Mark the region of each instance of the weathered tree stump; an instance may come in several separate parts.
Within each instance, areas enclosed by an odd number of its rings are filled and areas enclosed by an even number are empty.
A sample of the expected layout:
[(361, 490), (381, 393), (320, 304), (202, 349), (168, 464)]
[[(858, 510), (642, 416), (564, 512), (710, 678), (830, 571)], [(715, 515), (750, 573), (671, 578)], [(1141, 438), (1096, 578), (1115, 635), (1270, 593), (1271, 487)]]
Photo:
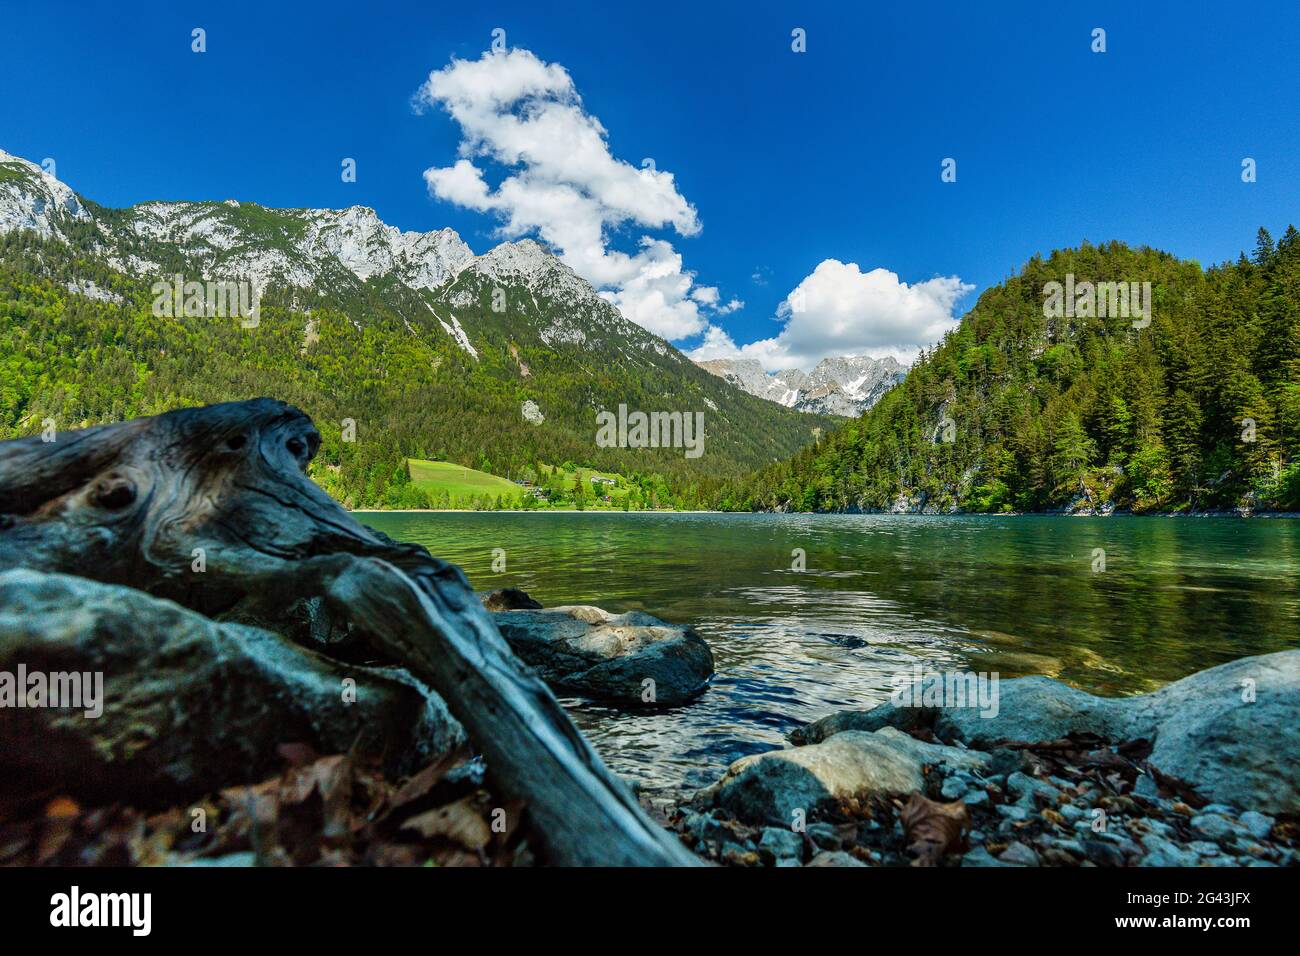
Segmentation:
[(60, 433), (50, 443), (37, 438), (0, 443), (0, 569), (24, 566), (122, 584), (165, 597), (210, 616), (234, 612), (274, 622), (298, 599), (321, 597), (332, 614), (440, 693), (485, 757), (493, 780), (504, 792), (524, 800), (551, 863), (575, 865), (688, 865), (699, 862), (679, 841), (647, 816), (627, 787), (608, 771), (544, 684), (515, 658), (458, 567), (432, 557), (423, 547), (396, 543), (360, 525), (304, 474), (321, 438), (306, 414), (279, 401), (259, 399), (170, 412), (156, 417)]

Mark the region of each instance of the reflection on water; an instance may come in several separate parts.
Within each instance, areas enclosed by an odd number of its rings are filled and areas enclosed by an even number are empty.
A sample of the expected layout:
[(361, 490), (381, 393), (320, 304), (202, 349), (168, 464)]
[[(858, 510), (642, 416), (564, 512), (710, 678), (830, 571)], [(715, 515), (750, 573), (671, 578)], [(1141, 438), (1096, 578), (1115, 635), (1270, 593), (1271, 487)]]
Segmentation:
[[(1103, 695), (1137, 693), (1236, 657), (1300, 646), (1300, 522), (1287, 520), (801, 515), (686, 515), (599, 513), (358, 514), (358, 518), (398, 539), (418, 542), (463, 567), (477, 590), (519, 586), (549, 606), (587, 602), (615, 612), (641, 608), (669, 621), (692, 623), (713, 648), (718, 676), (704, 696), (683, 708), (627, 713), (572, 698), (564, 701), (577, 723), (616, 771), (653, 789), (693, 788), (711, 781), (736, 757), (781, 746), (789, 729), (838, 709), (867, 707), (888, 698), (893, 675), (921, 660), (928, 666), (997, 672), (1003, 677), (1043, 673)], [(507, 571), (492, 573), (492, 549), (506, 549)], [(791, 571), (796, 547), (806, 551), (806, 571)], [(1096, 549), (1104, 550), (1105, 571), (1095, 573)]]

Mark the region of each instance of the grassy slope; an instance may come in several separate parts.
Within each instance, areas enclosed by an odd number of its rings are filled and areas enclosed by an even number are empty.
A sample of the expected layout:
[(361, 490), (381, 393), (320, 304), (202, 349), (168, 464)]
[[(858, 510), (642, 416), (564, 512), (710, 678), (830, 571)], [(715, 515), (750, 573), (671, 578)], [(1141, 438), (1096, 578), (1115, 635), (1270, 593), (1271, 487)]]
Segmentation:
[(444, 490), (455, 496), (469, 496), (486, 494), (497, 495), (501, 494), (513, 499), (521, 494), (521, 488), (509, 480), (450, 462), (408, 459), (412, 482), (428, 492)]

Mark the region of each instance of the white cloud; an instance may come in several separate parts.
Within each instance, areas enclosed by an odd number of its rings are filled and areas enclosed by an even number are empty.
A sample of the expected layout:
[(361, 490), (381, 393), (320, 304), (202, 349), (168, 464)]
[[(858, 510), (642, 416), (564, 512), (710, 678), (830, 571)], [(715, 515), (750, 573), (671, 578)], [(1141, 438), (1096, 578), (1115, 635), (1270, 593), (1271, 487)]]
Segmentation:
[[(499, 217), (501, 234), (510, 238), (535, 233), (552, 246), (569, 266), (592, 283), (631, 320), (669, 340), (700, 334), (720, 297), (716, 288), (696, 286), (692, 272), (683, 270), (681, 257), (667, 241), (641, 235), (637, 251), (631, 254), (609, 248), (609, 231), (628, 225), (651, 229), (670, 229), (683, 236), (696, 235), (701, 227), (695, 208), (679, 193), (672, 173), (654, 168), (639, 168), (612, 156), (600, 120), (587, 112), (567, 70), (561, 65), (544, 63), (528, 50), (517, 49), (501, 53), (486, 53), (476, 61), (456, 60), (432, 73), (418, 95), (418, 103), (444, 108), (461, 127), (460, 159), (452, 166), (428, 168), (424, 175), (431, 193), (439, 199)], [(507, 168), (507, 177), (493, 190), (485, 180), (482, 160)]]
[(975, 287), (954, 276), (935, 278), (910, 285), (901, 281), (896, 273), (879, 268), (863, 273), (858, 265), (827, 258), (796, 286), (778, 308), (778, 317), (786, 322), (778, 336), (739, 346), (717, 325), (706, 328), (701, 345), (689, 354), (693, 359), (724, 358), (756, 358), (768, 371), (811, 366), (827, 355), (890, 355), (909, 363), (922, 348), (933, 345), (959, 323), (953, 313), (957, 302)]

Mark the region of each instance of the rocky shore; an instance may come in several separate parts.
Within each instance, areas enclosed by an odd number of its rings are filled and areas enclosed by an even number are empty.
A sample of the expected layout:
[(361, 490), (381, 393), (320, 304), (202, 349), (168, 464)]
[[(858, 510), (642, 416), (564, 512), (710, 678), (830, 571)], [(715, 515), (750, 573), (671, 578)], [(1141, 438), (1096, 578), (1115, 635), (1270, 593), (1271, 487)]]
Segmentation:
[(836, 713), (792, 733), (792, 748), (744, 757), (672, 815), (671, 824), (697, 853), (726, 865), (1169, 866), (1300, 866), (1300, 650), (1238, 660), (1191, 676), (1150, 694), (1120, 699), (1098, 698), (1049, 679), (1033, 677), (1002, 682), (997, 712), (973, 707), (910, 707), (888, 702), (872, 710)]
[[(62, 707), (24, 706), (8, 711), (0, 730), (0, 863), (387, 864), (517, 865), (535, 860), (524, 806), (494, 796), (474, 747), (439, 695), (391, 662), (363, 659), (306, 605), (294, 641), (237, 620), (214, 620), (141, 591), (67, 575), (21, 569), (0, 573), (0, 671), (105, 674), (94, 719)], [(734, 866), (1300, 866), (1300, 650), (1224, 663), (1139, 697), (1108, 700), (1040, 676), (1001, 681), (995, 706), (882, 706), (833, 713), (793, 732), (790, 747), (743, 757), (719, 779), (660, 817), (703, 860)], [(522, 591), (498, 591), (480, 598), (514, 651), (553, 687), (630, 708), (684, 705), (708, 687), (713, 656), (695, 630), (638, 612), (616, 615), (588, 605), (545, 609)], [(191, 826), (196, 810), (212, 825), (199, 832)], [(509, 829), (493, 826), (508, 805)]]

